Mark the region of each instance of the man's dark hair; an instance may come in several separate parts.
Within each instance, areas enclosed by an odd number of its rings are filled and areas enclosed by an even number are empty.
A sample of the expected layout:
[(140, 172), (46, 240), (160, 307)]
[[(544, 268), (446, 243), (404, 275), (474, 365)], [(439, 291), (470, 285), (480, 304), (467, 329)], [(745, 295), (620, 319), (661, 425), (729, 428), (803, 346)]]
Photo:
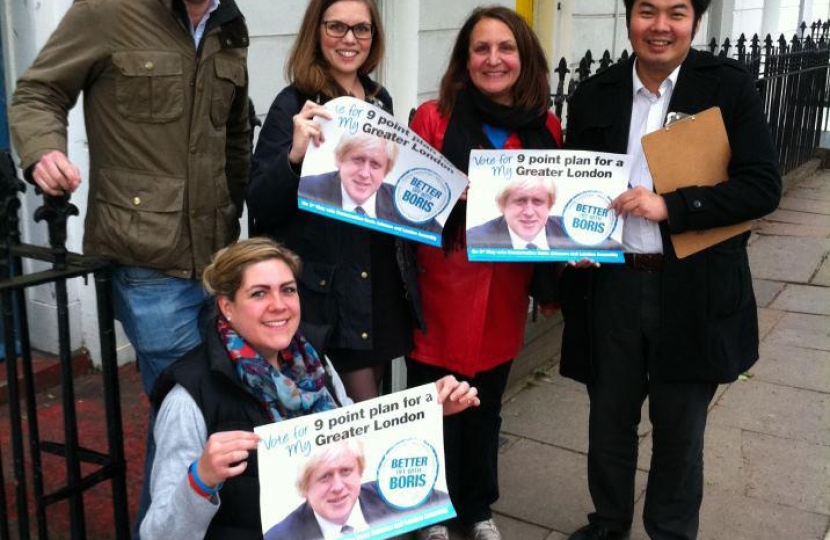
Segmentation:
[[(694, 25), (696, 26), (708, 8), (712, 0), (690, 0), (694, 14)], [(631, 12), (637, 0), (624, 0), (626, 19), (626, 27), (628, 28), (630, 25)]]

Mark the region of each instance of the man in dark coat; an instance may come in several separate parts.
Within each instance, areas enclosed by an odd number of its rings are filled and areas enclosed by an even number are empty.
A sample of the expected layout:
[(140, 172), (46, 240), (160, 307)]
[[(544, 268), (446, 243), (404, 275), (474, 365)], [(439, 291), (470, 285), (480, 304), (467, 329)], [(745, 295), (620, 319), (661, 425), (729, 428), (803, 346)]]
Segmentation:
[[(571, 536), (571, 540), (626, 539), (632, 522), (641, 405), (648, 395), (653, 448), (643, 516), (645, 528), (651, 539), (695, 539), (703, 490), (703, 443), (707, 409), (719, 383), (732, 382), (759, 358), (757, 313), (746, 250), (747, 232), (679, 260), (668, 235), (735, 224), (759, 218), (775, 209), (780, 199), (781, 184), (773, 146), (759, 96), (749, 73), (736, 62), (691, 50), (691, 42), (709, 0), (625, 0), (629, 37), (636, 55), (580, 84), (569, 105), (567, 147), (629, 154), (632, 159), (631, 188), (612, 202), (612, 207), (627, 218), (623, 237), (627, 264), (563, 270), (561, 284), (564, 325), (561, 373), (587, 383), (590, 398), (588, 482), (595, 509), (586, 525)], [(715, 106), (721, 109), (731, 149), (727, 181), (715, 186), (690, 186), (657, 196), (642, 149), (640, 137), (660, 128), (669, 112), (694, 114)]]

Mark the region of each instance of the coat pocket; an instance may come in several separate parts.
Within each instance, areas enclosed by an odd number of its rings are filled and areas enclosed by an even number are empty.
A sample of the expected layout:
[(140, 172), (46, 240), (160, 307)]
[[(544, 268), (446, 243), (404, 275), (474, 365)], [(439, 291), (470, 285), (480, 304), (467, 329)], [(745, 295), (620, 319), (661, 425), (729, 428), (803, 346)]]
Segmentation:
[(118, 72), (116, 76), (116, 103), (119, 113), (125, 118), (136, 122), (149, 123), (166, 123), (181, 117), (184, 110), (184, 87), (182, 57), (176, 52), (139, 51), (137, 52), (117, 52), (112, 55), (112, 60)]
[(236, 206), (232, 203), (228, 203), (220, 206), (216, 210), (216, 231), (214, 245), (214, 250), (220, 249), (235, 241), (239, 238), (241, 231), (240, 219), (237, 216)]
[(230, 111), (238, 89), (244, 88), (246, 79), (244, 63), (217, 55), (214, 59), (214, 68), (215, 78), (212, 91), (210, 115), (214, 127), (221, 128), (227, 123)]
[(102, 169), (96, 197), (96, 211), (100, 237), (96, 240), (111, 247), (110, 251), (117, 253), (127, 252), (133, 261), (158, 262), (178, 246), (182, 236), (184, 192), (185, 182), (184, 178), (151, 176), (133, 172), (111, 169)]
[(753, 295), (750, 271), (746, 251), (730, 240), (709, 249), (707, 255), (707, 280), (709, 292), (708, 301), (709, 306), (708, 315), (709, 320), (717, 320), (728, 317), (746, 307), (753, 299)]
[(310, 323), (335, 325), (336, 314), (335, 295), (331, 292), (336, 269), (335, 265), (304, 260), (299, 278), (301, 292), (303, 315), (303, 320)]

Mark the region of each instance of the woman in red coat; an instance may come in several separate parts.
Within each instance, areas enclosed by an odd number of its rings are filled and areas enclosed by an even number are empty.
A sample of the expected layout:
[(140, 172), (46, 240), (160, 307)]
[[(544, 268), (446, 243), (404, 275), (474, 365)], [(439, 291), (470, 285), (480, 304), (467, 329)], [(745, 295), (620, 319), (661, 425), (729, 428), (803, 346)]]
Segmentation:
[[(466, 195), (462, 197), (445, 224), (442, 249), (419, 245), (417, 256), (421, 272), (419, 279), (427, 332), (415, 331), (415, 348), (407, 359), (408, 386), (417, 386), (444, 374), (454, 374), (479, 388), (482, 405), (475, 411), (468, 411), (445, 421), (445, 453), (449, 491), (460, 520), (472, 540), (497, 540), (501, 537), (491, 518), (490, 505), (498, 499), (497, 463), (501, 402), (512, 362), (522, 346), (534, 265), (522, 263), (488, 263), (467, 261), (465, 238)], [(548, 68), (543, 51), (531, 29), (514, 11), (501, 7), (475, 9), (460, 31), (436, 101), (427, 102), (417, 110), (410, 127), (462, 170), (466, 173), (471, 149), (557, 149), (561, 144), (561, 129), (558, 119), (547, 110), (549, 99)], [(440, 540), (449, 538), (446, 527), (438, 525), (419, 532), (419, 539)]]

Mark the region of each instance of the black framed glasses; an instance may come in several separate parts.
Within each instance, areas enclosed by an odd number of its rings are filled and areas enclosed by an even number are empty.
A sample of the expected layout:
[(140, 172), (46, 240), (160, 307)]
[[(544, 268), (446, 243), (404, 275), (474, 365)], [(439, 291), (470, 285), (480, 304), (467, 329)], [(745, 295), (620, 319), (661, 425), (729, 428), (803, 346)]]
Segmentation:
[(344, 38), (350, 30), (356, 39), (364, 40), (371, 39), (374, 33), (374, 26), (370, 23), (360, 23), (353, 25), (349, 25), (343, 22), (335, 20), (321, 22), (324, 26), (327, 35), (334, 38)]

